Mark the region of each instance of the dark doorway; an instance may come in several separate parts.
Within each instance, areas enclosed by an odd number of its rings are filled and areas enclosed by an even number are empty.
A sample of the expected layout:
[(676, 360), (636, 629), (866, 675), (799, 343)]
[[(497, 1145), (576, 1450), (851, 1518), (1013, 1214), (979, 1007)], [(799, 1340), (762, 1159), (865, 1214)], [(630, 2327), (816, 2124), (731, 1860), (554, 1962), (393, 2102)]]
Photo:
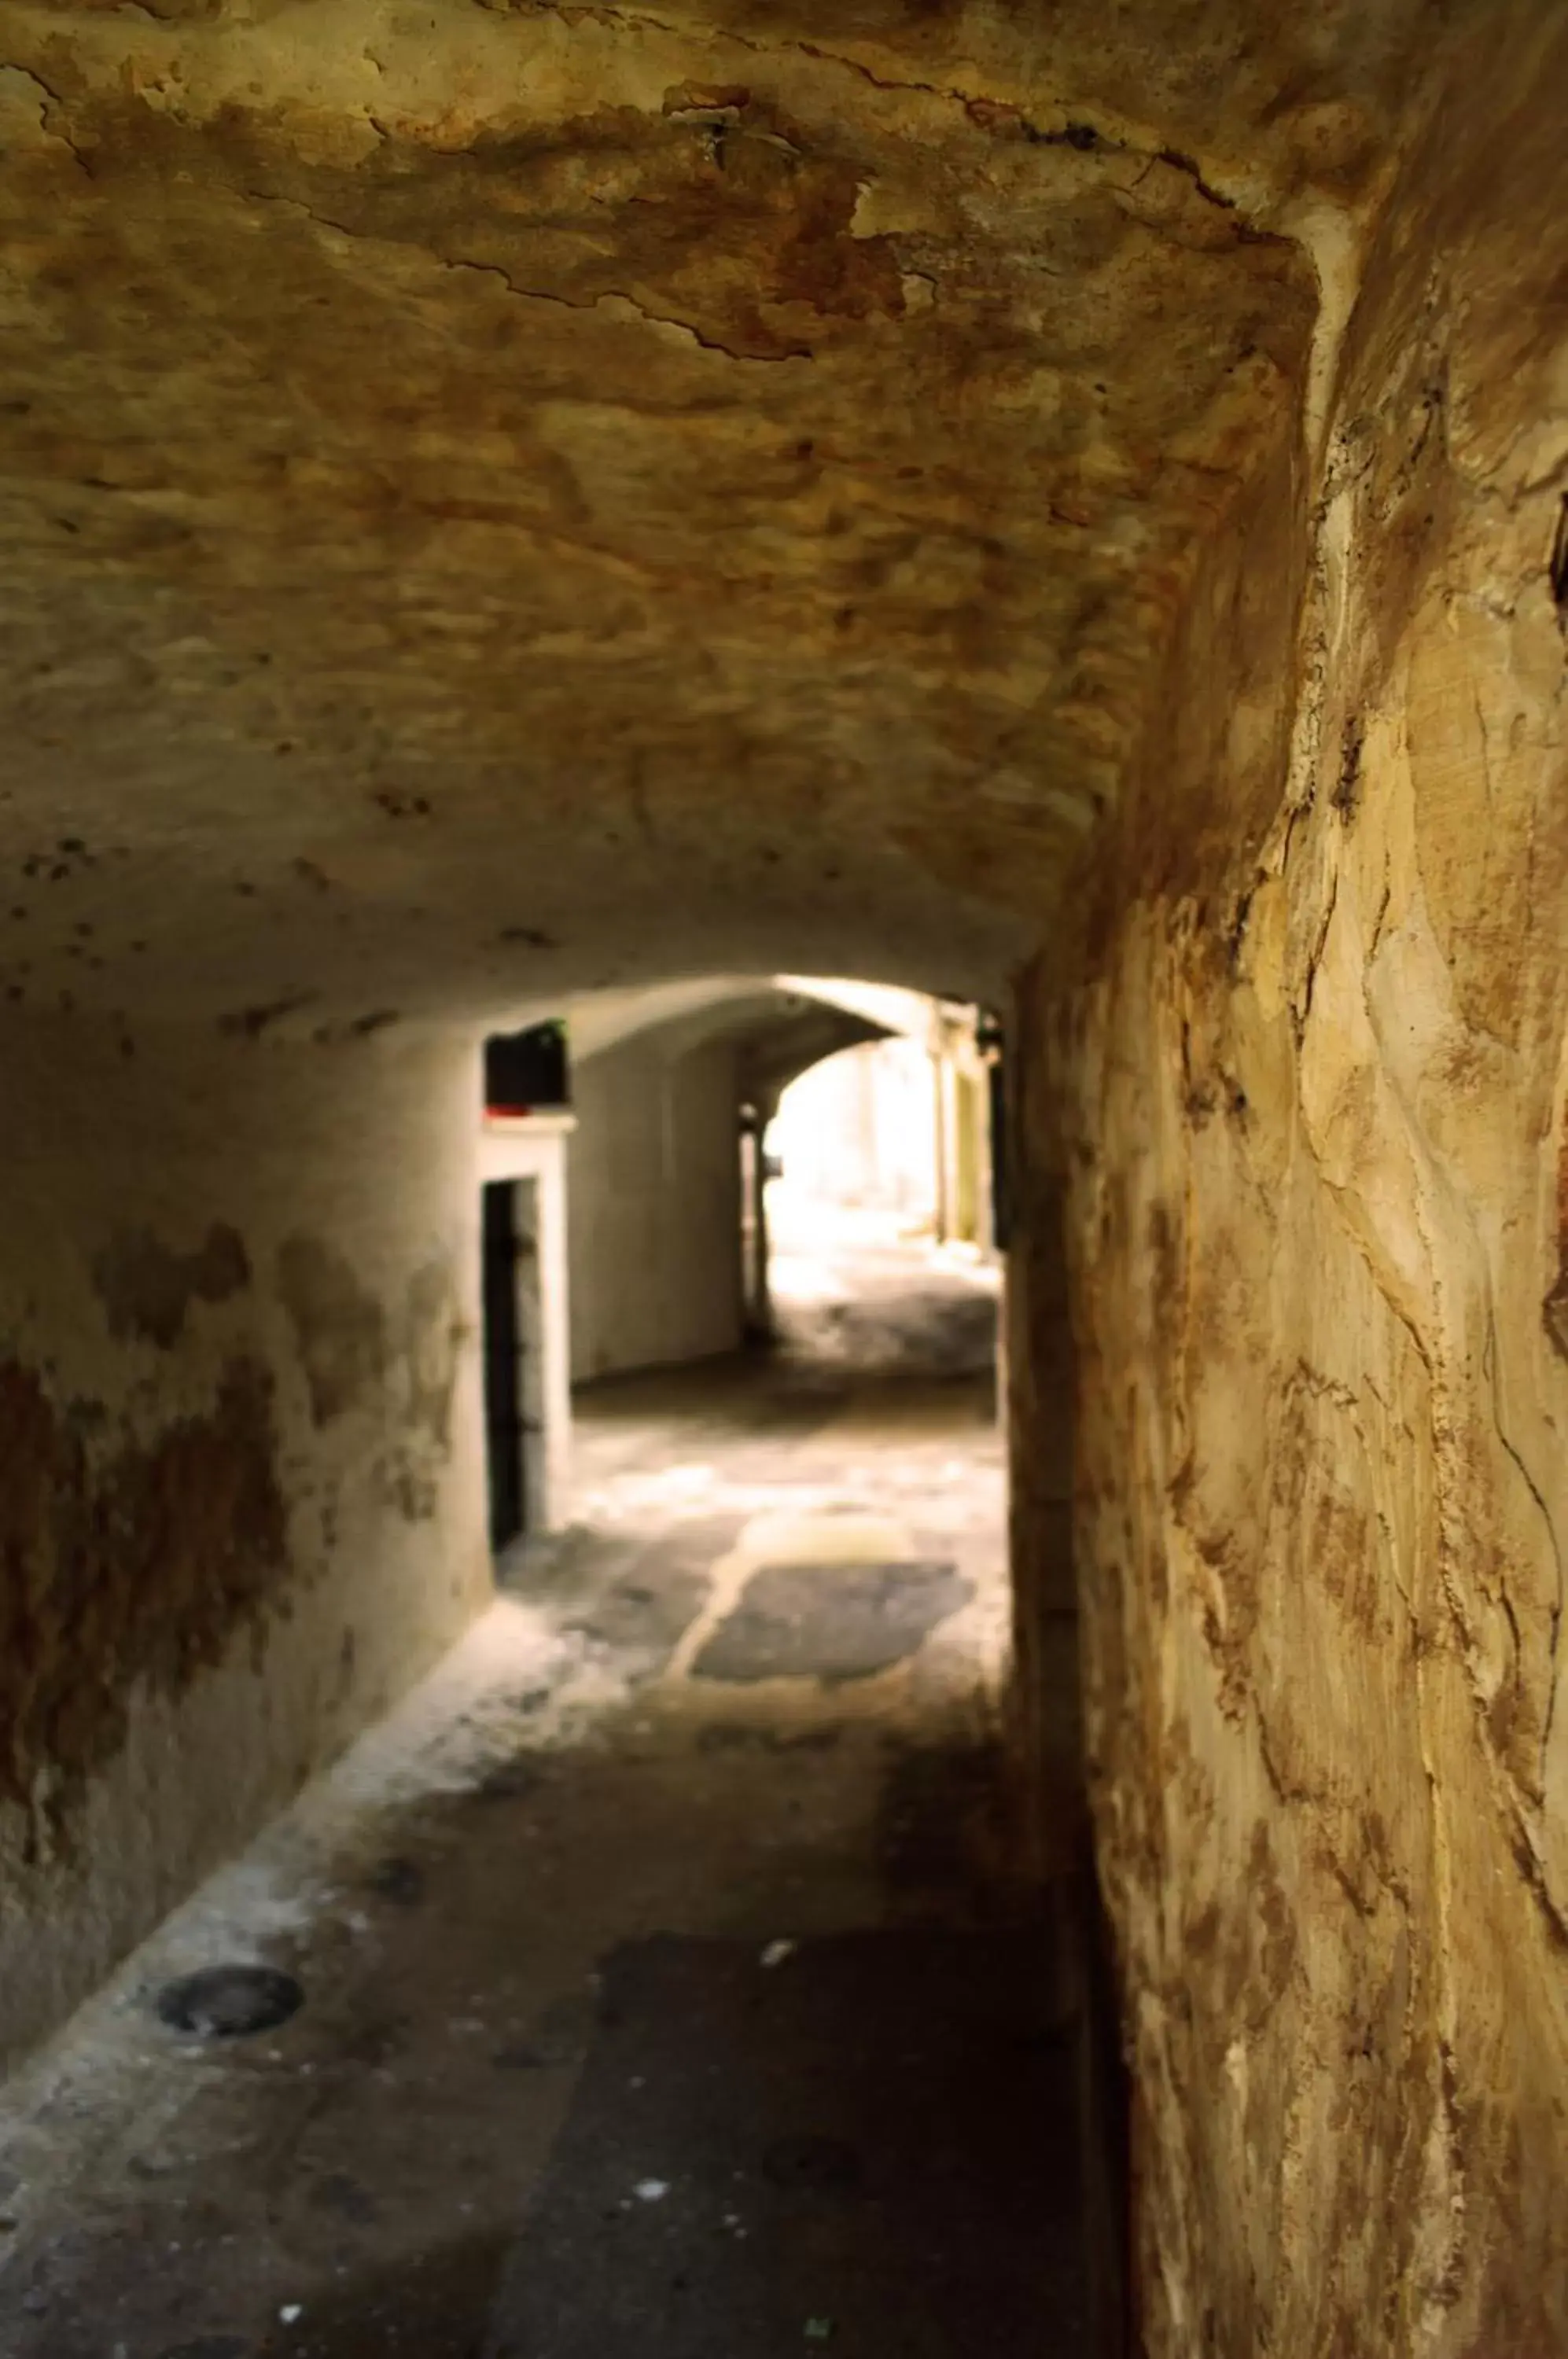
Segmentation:
[(483, 1191), (483, 1280), (484, 1357), (491, 1543), (499, 1551), (521, 1534), (525, 1521), (523, 1430), (517, 1269), (518, 1249), (515, 1182), (485, 1183)]

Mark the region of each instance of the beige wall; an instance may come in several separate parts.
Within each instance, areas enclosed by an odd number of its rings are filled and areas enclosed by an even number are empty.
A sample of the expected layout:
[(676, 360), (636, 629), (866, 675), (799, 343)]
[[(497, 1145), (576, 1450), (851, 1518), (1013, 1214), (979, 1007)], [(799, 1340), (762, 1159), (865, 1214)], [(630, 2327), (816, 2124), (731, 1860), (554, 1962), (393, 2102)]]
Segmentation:
[(588, 1059), (573, 1070), (573, 1107), (578, 1120), (568, 1155), (572, 1371), (578, 1381), (625, 1370), (701, 1358), (737, 1349), (743, 1327), (736, 1046), (724, 1038), (691, 1046), (673, 1027), (666, 1037), (652, 1031)]
[(1072, 984), (1041, 969), (1025, 992), (1023, 1023), (1050, 1027), (1057, 1083), (1025, 1116), (1034, 1164), (1066, 1172), (1079, 1397), (1077, 1538), (1086, 1623), (1087, 1718), (1101, 1875), (1116, 1925), (1136, 2090), (1134, 2133), (1143, 2335), (1158, 2357), (1549, 2359), (1568, 2339), (1568, 1713), (1558, 1692), (1568, 1516), (1568, 1360), (1561, 1310), (1568, 1186), (1568, 781), (1563, 760), (1563, 638), (1546, 578), (1568, 454), (1562, 106), (1530, 103), (1568, 88), (1568, 36), (1536, 11), (1497, 8), (1457, 65), (1441, 117), (1393, 191), (1341, 360), (1332, 439), (1320, 467), (1260, 452), (1258, 497), (1188, 587), (1186, 635), (1163, 726)]
[(0, 1038), (5, 1114), (0, 1274), (0, 2047), (11, 2054), (53, 2025), (206, 1869), (224, 1856), (434, 1658), (487, 1590), (478, 1356), (474, 1054), (444, 1042), (400, 1047), (395, 1034), (330, 1047), (136, 1031), (60, 1017), (8, 1024)]

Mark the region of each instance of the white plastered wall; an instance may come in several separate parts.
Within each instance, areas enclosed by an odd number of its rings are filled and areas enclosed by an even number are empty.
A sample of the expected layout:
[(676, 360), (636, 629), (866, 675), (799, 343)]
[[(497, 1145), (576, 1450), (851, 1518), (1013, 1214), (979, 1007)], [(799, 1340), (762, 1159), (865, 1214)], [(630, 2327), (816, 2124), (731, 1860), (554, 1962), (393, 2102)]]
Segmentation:
[(645, 1032), (574, 1066), (573, 1101), (579, 1125), (569, 1147), (572, 1365), (577, 1382), (621, 1371), (721, 1354), (739, 1347), (743, 1320), (736, 1049), (727, 1038), (691, 1040), (674, 1029)]
[(0, 1804), (0, 2054), (14, 2054), (49, 2030), (167, 1910), (432, 1662), (488, 1594), (478, 1341), (475, 1049), (445, 1037), (288, 1045), (201, 1030), (153, 1034), (60, 1016), (0, 1026), (7, 1136), (0, 1189), (0, 1599), (4, 1612), (5, 1791)]

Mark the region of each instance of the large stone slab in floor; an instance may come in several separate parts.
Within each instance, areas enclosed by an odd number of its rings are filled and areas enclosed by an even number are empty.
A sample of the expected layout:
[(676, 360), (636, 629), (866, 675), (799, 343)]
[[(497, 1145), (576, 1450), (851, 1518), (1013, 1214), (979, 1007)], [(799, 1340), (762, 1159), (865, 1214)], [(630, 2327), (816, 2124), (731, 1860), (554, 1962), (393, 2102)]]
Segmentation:
[(764, 1566), (751, 1578), (735, 1611), (715, 1630), (692, 1664), (695, 1676), (735, 1683), (790, 1676), (816, 1677), (832, 1685), (874, 1675), (910, 1658), (940, 1623), (970, 1601), (975, 1590), (950, 1562), (912, 1560), (894, 1563), (781, 1563)]
[(1049, 1945), (1030, 1929), (993, 1933), (873, 1932), (805, 1944), (771, 1966), (755, 1944), (660, 1939), (618, 1951), (605, 1973), (602, 2026), (573, 2108), (503, 2278), (483, 2359), (1074, 2359), (1086, 2349), (1072, 2046), (1045, 2018)]

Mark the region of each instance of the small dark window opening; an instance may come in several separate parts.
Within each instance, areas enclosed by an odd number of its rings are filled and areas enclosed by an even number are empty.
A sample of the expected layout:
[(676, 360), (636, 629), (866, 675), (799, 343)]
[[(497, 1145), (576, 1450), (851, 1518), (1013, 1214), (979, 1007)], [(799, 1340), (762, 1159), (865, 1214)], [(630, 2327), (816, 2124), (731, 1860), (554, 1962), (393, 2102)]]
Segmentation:
[(519, 1115), (545, 1108), (558, 1108), (570, 1104), (570, 1081), (565, 1025), (556, 1021), (531, 1027), (514, 1034), (489, 1038), (485, 1047), (485, 1103), (488, 1112)]

